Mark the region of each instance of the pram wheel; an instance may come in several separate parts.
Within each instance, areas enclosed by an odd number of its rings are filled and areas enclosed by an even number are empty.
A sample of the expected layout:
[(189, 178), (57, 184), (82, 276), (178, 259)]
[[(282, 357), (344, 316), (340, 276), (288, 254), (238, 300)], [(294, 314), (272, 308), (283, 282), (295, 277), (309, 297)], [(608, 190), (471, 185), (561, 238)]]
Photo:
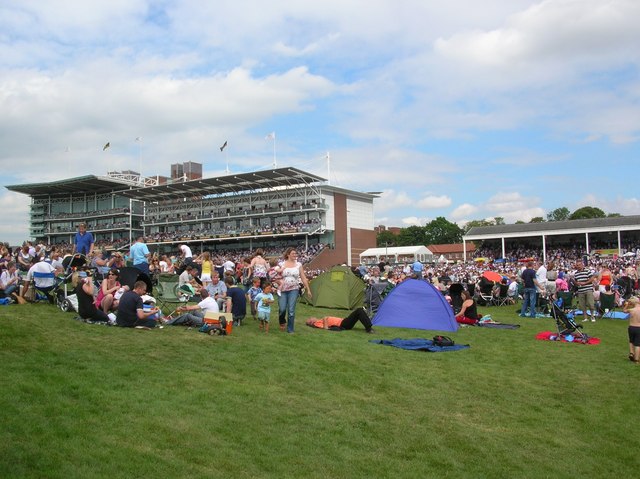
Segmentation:
[(73, 307), (71, 303), (68, 299), (63, 299), (59, 304), (60, 309), (64, 312), (68, 312), (72, 310), (74, 308)]

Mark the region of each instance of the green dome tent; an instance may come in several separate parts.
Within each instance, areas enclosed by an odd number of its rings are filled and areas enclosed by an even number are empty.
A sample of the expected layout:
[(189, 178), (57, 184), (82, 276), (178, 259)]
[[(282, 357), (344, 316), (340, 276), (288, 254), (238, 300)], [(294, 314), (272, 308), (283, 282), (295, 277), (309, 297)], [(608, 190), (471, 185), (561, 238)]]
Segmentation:
[(334, 266), (331, 270), (324, 272), (310, 282), (310, 288), (313, 296), (311, 302), (316, 307), (321, 307), (352, 310), (363, 305), (365, 285), (364, 281), (354, 274), (348, 266)]

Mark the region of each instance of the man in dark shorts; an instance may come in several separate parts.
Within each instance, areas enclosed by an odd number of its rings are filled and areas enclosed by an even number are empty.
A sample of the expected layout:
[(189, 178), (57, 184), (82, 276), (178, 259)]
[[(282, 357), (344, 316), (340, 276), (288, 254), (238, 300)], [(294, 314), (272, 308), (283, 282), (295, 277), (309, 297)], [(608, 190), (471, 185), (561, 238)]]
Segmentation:
[(148, 310), (144, 309), (141, 296), (145, 294), (147, 290), (147, 284), (143, 281), (137, 281), (132, 291), (125, 291), (120, 299), (118, 307), (116, 325), (123, 327), (127, 327), (143, 329), (150, 329), (155, 327), (156, 323), (155, 319), (149, 318), (160, 311), (155, 307)]
[(628, 331), (630, 352), (629, 353), (629, 360), (637, 364), (640, 364), (640, 301), (637, 297), (632, 297), (624, 304), (624, 311), (629, 313), (629, 322)]
[(225, 296), (226, 304), (226, 312), (231, 312), (234, 324), (234, 326), (240, 326), (243, 319), (245, 318), (247, 306), (246, 301), (246, 294), (243, 288), (237, 285), (235, 285), (232, 277), (227, 275), (225, 278), (224, 282), (227, 287), (226, 298)]

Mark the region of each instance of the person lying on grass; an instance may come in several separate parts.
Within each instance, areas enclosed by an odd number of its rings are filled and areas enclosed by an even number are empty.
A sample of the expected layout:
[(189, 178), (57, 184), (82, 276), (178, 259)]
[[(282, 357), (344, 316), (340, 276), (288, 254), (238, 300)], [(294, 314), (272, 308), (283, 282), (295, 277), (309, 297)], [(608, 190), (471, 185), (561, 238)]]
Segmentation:
[(362, 323), (367, 333), (373, 333), (372, 323), (369, 317), (363, 308), (358, 308), (345, 318), (327, 316), (322, 318), (310, 318), (305, 322), (309, 326), (322, 329), (343, 330), (351, 330), (358, 321)]
[(640, 362), (640, 300), (636, 297), (631, 297), (624, 305), (624, 311), (629, 313), (629, 324), (628, 328), (629, 346), (630, 351), (629, 354), (629, 359), (638, 365)]

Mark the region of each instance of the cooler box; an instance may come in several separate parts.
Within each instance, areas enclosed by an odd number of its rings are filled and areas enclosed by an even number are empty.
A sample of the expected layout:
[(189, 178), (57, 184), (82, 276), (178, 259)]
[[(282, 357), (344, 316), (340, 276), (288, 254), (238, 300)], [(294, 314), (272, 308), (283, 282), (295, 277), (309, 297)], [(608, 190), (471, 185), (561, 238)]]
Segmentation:
[(232, 315), (229, 313), (211, 312), (207, 312), (204, 317), (204, 323), (210, 326), (222, 328), (222, 323), (221, 319), (224, 318), (226, 321), (226, 331), (227, 335), (231, 335), (233, 323)]

